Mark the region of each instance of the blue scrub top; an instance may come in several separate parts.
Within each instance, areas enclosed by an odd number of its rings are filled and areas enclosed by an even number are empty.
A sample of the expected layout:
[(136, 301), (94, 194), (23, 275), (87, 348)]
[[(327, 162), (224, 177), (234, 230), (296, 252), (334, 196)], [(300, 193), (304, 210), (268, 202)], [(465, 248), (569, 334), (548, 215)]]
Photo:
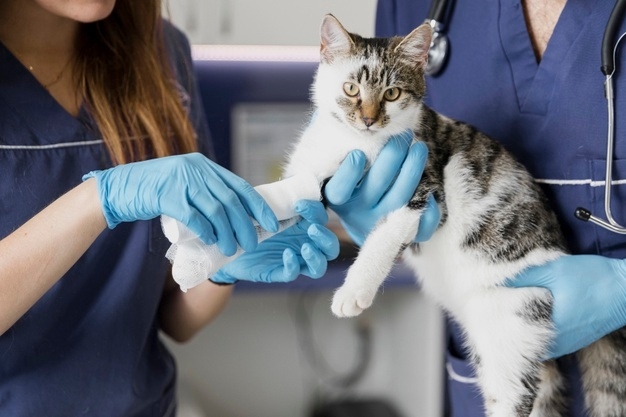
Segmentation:
[[(27, 416), (172, 416), (175, 409), (175, 362), (159, 338), (157, 311), (163, 290), (168, 266), (164, 254), (170, 243), (163, 237), (158, 220), (119, 224), (114, 230), (106, 230), (68, 272), (22, 317), (0, 339), (0, 415), (16, 417)], [(58, 197), (80, 183), (82, 175), (90, 171), (110, 167), (111, 163), (100, 136), (86, 111), (75, 118), (66, 112), (0, 42), (0, 239), (8, 235)], [(208, 154), (210, 146), (208, 132), (194, 78), (190, 72), (192, 65), (188, 41), (182, 33), (165, 23), (166, 44), (180, 88), (204, 152)]]
[[(440, 76), (427, 78), (426, 102), (434, 109), (448, 116), (471, 124), (501, 142), (529, 169), (542, 185), (558, 214), (572, 252), (626, 258), (626, 237), (575, 219), (573, 213), (579, 205), (604, 218), (604, 178), (606, 147), (607, 115), (603, 86), (604, 76), (600, 70), (600, 47), (604, 29), (614, 2), (606, 0), (580, 0), (567, 2), (540, 63), (535, 58), (526, 26), (520, 0), (473, 0), (469, 1), (449, 1), (453, 6), (447, 25), (450, 47), (447, 64)], [(459, 340), (457, 329), (450, 323), (451, 338), (446, 366), (448, 373), (448, 415), (470, 417), (483, 416), (481, 401)], [(616, 135), (614, 179), (621, 182), (613, 188), (613, 215), (620, 223), (626, 224), (626, 126), (626, 73), (626, 53), (618, 53), (615, 83), (616, 109)], [(406, 35), (425, 20), (430, 2), (426, 0), (379, 0), (376, 25), (377, 36)], [(580, 417), (584, 415), (575, 359), (571, 356), (559, 360), (572, 385), (572, 416)], [(620, 34), (626, 29), (623, 23)]]

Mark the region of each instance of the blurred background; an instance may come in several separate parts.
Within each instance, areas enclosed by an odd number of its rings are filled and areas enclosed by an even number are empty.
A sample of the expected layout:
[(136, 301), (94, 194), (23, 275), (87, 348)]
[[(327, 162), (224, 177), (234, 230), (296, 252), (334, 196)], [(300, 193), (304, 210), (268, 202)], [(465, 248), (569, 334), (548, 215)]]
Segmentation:
[(376, 0), (319, 0), (313, 1), (295, 0), (171, 0), (164, 3), (165, 11), (178, 26), (185, 31), (191, 42), (197, 44), (288, 45), (301, 45), (318, 46), (319, 28), (324, 13), (332, 13), (347, 27), (363, 36), (373, 36), (374, 30)]
[[(222, 315), (189, 343), (180, 346), (164, 337), (179, 365), (180, 417), (436, 417), (442, 415), (441, 402), (444, 369), (442, 316), (439, 310), (421, 294), (410, 273), (400, 266), (395, 269), (377, 297), (372, 308), (356, 319), (337, 319), (330, 312), (330, 301), (355, 253), (350, 241), (344, 241), (340, 258), (320, 281), (301, 277), (294, 283), (284, 285), (238, 284), (233, 298)], [(319, 27), (324, 14), (333, 13), (349, 31), (373, 37), (376, 0), (173, 0), (166, 4), (164, 12), (189, 38), (193, 45), (194, 64), (219, 163), (228, 167), (255, 185), (275, 180), (287, 145), (296, 138), (309, 117), (309, 89), (316, 66), (319, 48)], [(341, 234), (340, 226), (333, 220), (337, 233)]]

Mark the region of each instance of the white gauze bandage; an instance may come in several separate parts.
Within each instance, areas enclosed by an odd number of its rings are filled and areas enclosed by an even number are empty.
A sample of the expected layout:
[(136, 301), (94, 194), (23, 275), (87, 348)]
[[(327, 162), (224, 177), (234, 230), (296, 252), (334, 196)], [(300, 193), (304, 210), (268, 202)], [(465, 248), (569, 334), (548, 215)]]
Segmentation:
[[(162, 228), (165, 235), (172, 244), (166, 254), (167, 259), (172, 263), (172, 269), (173, 277), (183, 292), (205, 281), (222, 267), (242, 254), (243, 250), (239, 247), (236, 253), (229, 257), (222, 254), (216, 244), (206, 245), (192, 232), (185, 225), (170, 217), (163, 215), (161, 219)], [(295, 203), (299, 200), (321, 200), (321, 185), (315, 176), (307, 174), (300, 174), (281, 181), (257, 186), (255, 190), (263, 197), (279, 220), (279, 232), (298, 222), (299, 218), (294, 209)], [(275, 234), (264, 230), (255, 223), (259, 243)]]

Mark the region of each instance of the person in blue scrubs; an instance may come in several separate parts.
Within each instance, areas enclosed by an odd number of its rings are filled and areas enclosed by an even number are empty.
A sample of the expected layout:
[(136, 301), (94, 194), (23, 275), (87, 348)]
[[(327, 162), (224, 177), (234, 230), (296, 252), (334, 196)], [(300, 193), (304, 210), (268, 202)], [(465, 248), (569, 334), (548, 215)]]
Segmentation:
[[(250, 185), (197, 152), (165, 157), (180, 151), (201, 150), (210, 155), (210, 141), (194, 79), (189, 45), (184, 35), (160, 19), (161, 2), (53, 0), (5, 0), (0, 3), (0, 275), (0, 416), (173, 416), (175, 412), (175, 362), (159, 338), (160, 329), (177, 341), (185, 341), (223, 310), (236, 280), (289, 281), (302, 274), (320, 278), (329, 260), (337, 256), (339, 242), (323, 225), (327, 219), (321, 202), (300, 202), (297, 208), (304, 219), (295, 226), (258, 246), (251, 216), (266, 229), (275, 231), (278, 222), (269, 207)], [(157, 218), (164, 213), (188, 225), (207, 243), (216, 243), (224, 254), (233, 254), (237, 244), (257, 255), (253, 271), (246, 254), (201, 285), (183, 294), (168, 277), (167, 246)], [(126, 117), (117, 139), (110, 131), (117, 105)], [(162, 138), (139, 146), (142, 136), (124, 137), (126, 130)], [(115, 151), (126, 142), (132, 145), (134, 154)], [(125, 83), (99, 82), (98, 77), (113, 81), (118, 74)], [(132, 60), (123, 56), (133, 49)]]
[[(607, 118), (600, 59), (600, 46), (605, 26), (614, 3), (607, 0), (555, 1), (511, 0), (454, 1), (446, 25), (450, 48), (446, 65), (440, 75), (427, 77), (426, 103), (445, 115), (471, 124), (504, 144), (531, 172), (542, 185), (558, 215), (573, 255), (546, 266), (531, 269), (518, 277), (512, 277), (512, 286), (541, 286), (550, 289), (555, 300), (553, 315), (558, 335), (551, 352), (567, 376), (571, 391), (570, 416), (583, 417), (585, 413), (575, 356), (569, 354), (626, 324), (626, 238), (573, 217), (577, 206), (585, 207), (596, 213), (603, 213)], [(484, 415), (480, 396), (455, 324), (448, 320), (446, 416), (480, 417)], [(626, 124), (623, 117), (626, 109), (626, 81), (623, 70), (626, 64), (626, 54), (618, 51), (615, 83), (616, 117), (613, 213), (622, 225), (626, 222), (626, 153)], [(426, 20), (430, 0), (378, 0), (376, 31), (378, 36), (405, 35)], [(626, 32), (626, 23), (622, 23), (618, 34)]]
[[(268, 230), (277, 230), (277, 220), (269, 207), (247, 182), (209, 160), (211, 143), (195, 83), (189, 45), (184, 35), (160, 18), (160, 1), (108, 0), (2, 0), (0, 8), (0, 416), (173, 416), (175, 412), (175, 362), (158, 337), (161, 330), (177, 341), (186, 341), (221, 312), (237, 280), (287, 282), (302, 274), (315, 278), (324, 275), (328, 261), (338, 256), (338, 239), (322, 225), (328, 220), (322, 203), (302, 200), (295, 207), (303, 219), (294, 226), (258, 245), (253, 220)], [(162, 234), (158, 218), (163, 213), (184, 223), (206, 243), (216, 243), (223, 254), (232, 255), (238, 245), (249, 251), (205, 282), (183, 294), (169, 277), (165, 252), (169, 243)], [(408, 190), (417, 184), (420, 175), (412, 175)], [(362, 176), (363, 167), (350, 170)]]

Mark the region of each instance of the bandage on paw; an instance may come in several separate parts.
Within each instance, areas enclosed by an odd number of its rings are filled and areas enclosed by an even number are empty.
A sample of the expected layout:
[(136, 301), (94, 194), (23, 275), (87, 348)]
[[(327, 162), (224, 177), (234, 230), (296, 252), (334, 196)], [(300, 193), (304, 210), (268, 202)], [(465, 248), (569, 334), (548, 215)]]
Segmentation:
[[(243, 249), (239, 248), (233, 256), (225, 256), (219, 250), (216, 244), (206, 245), (190, 230), (184, 225), (173, 218), (163, 215), (161, 219), (162, 229), (166, 237), (172, 244), (166, 254), (166, 258), (171, 262), (173, 278), (184, 292), (200, 284), (212, 276), (222, 267), (235, 259), (243, 253)], [(300, 174), (277, 182), (256, 186), (255, 190), (264, 198), (280, 222), (278, 233), (296, 223), (300, 219), (294, 209), (296, 202), (300, 200), (321, 200), (321, 185), (315, 176), (306, 174)], [(266, 231), (256, 224), (257, 237), (260, 242), (276, 234)]]

